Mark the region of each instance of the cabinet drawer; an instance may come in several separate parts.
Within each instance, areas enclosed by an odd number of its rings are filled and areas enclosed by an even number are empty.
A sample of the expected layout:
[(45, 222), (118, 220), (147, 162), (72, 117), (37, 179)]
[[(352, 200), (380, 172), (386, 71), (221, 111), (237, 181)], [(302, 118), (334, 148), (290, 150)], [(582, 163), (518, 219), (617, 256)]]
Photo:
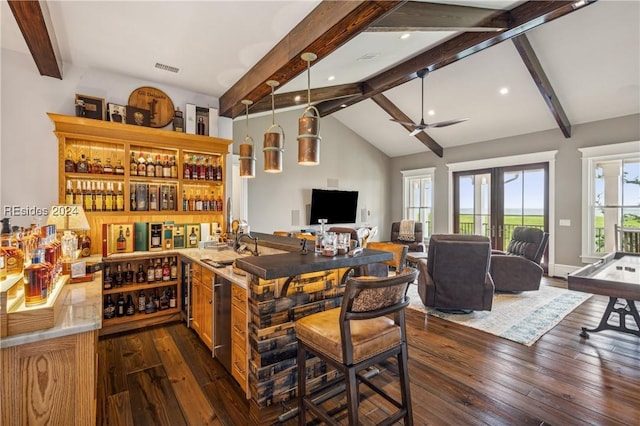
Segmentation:
[(212, 288), (213, 279), (214, 273), (208, 269), (203, 267), (201, 273), (201, 283), (209, 288)]
[(231, 318), (231, 322), (232, 338), (234, 342), (240, 343), (244, 346), (246, 338), (247, 322), (245, 313), (238, 310), (237, 306), (232, 306)]
[(234, 344), (232, 348), (232, 375), (245, 391), (246, 379), (246, 367), (247, 363), (245, 351), (238, 345)]
[(246, 312), (246, 290), (242, 288), (237, 285), (232, 285), (231, 290), (232, 288), (232, 304), (238, 307), (242, 312)]
[(194, 262), (191, 266), (191, 274), (192, 280), (196, 280), (200, 282), (202, 282), (202, 266)]

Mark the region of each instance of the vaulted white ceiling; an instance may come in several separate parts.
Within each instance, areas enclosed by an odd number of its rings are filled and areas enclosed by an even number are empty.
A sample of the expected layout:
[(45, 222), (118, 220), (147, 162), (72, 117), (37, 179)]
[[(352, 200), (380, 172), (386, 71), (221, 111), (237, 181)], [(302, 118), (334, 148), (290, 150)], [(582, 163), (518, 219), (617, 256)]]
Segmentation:
[[(217, 97), (221, 96), (320, 2), (319, 1), (208, 1), (192, 2), (170, 1), (46, 1), (63, 61), (81, 67), (102, 69), (174, 86)], [(632, 0), (601, 0), (596, 3), (530, 30), (527, 36), (572, 125), (640, 112), (640, 2)], [(458, 118), (470, 118), (467, 122), (444, 128), (427, 130), (428, 134), (444, 148), (550, 129), (560, 130), (512, 42), (506, 41), (432, 72), (425, 79), (425, 112), (433, 109), (434, 115), (425, 115), (425, 121), (432, 122)], [(456, 35), (454, 31), (411, 32), (408, 39), (402, 40), (397, 32), (363, 32), (324, 59), (311, 64), (311, 87), (321, 87), (362, 81)], [(336, 118), (391, 157), (428, 151), (427, 147), (398, 124), (389, 121), (390, 116), (372, 101), (367, 100), (334, 113)], [(420, 121), (421, 80), (417, 78), (383, 93), (413, 120)], [(7, 5), (2, 1), (2, 48), (29, 53), (26, 44)], [(439, 1), (437, 2), (508, 10), (522, 3), (511, 1)], [(304, 73), (278, 88), (277, 93), (305, 89), (308, 77)], [(180, 68), (177, 74), (155, 69), (156, 62)], [(499, 88), (509, 88), (509, 95), (500, 95)]]

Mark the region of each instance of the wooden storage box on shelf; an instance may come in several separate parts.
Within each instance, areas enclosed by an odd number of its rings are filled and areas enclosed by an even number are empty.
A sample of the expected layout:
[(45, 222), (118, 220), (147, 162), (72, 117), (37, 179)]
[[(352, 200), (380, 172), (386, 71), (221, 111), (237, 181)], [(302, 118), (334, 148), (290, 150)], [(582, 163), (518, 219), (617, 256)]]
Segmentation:
[[(55, 126), (54, 132), (58, 138), (59, 182), (59, 201), (63, 203), (69, 200), (85, 205), (85, 209), (91, 229), (88, 234), (92, 241), (91, 254), (100, 254), (103, 223), (165, 222), (188, 223), (217, 222), (224, 225), (225, 198), (224, 172), (226, 168), (226, 157), (231, 140), (158, 129), (48, 113)], [(156, 160), (175, 157), (174, 177), (142, 176), (132, 173), (131, 161), (133, 152), (136, 162), (141, 153)], [(124, 167), (124, 174), (80, 173), (76, 171), (65, 171), (65, 161), (69, 155), (74, 163), (83, 153), (88, 160), (101, 159), (102, 168), (108, 157), (114, 169), (118, 162)], [(158, 188), (155, 210), (149, 210), (149, 199), (145, 200), (146, 208), (142, 210), (132, 204), (132, 195), (136, 195), (138, 186), (142, 189)], [(108, 200), (105, 193), (111, 191), (114, 199), (97, 204), (71, 193), (67, 200), (67, 183), (71, 181), (72, 193), (81, 192), (87, 186), (103, 194), (103, 199)], [(196, 165), (213, 165), (221, 167), (215, 176), (205, 174), (204, 179), (186, 178), (184, 172), (194, 161)], [(167, 210), (163, 208), (163, 194), (171, 198), (173, 209)], [(101, 211), (96, 211), (99, 205)]]
[(17, 276), (12, 276), (0, 282), (0, 337), (4, 337), (19, 334), (52, 328), (55, 324), (61, 307), (64, 301), (60, 295), (64, 287), (67, 283), (69, 279), (69, 275), (62, 275), (58, 280), (52, 292), (48, 295), (46, 303), (36, 306), (26, 307), (24, 300), (24, 291), (22, 275)]
[[(151, 325), (180, 320), (181, 316), (181, 272), (179, 266), (179, 253), (172, 252), (154, 252), (114, 255), (103, 258), (103, 304), (109, 294), (117, 307), (117, 300), (121, 292), (126, 303), (128, 294), (132, 296), (135, 312), (131, 315), (117, 316), (108, 319), (104, 318), (100, 335), (105, 335)], [(163, 309), (158, 308), (152, 312), (147, 307), (149, 299), (156, 296), (160, 297), (168, 293), (169, 288), (174, 299), (175, 306), (170, 305)], [(133, 282), (128, 283), (125, 278), (123, 283), (118, 287), (114, 275), (117, 271), (118, 264), (126, 276), (129, 266), (133, 272)], [(169, 266), (169, 279), (156, 279), (157, 276), (155, 272), (157, 263), (164, 264), (165, 258)], [(141, 291), (145, 294), (145, 311), (141, 310), (139, 296)], [(154, 265), (154, 280), (149, 283), (148, 279), (150, 263)], [(145, 281), (139, 283), (137, 277), (141, 268), (144, 273)], [(105, 279), (109, 279), (107, 274), (111, 274), (110, 288), (105, 288)], [(171, 272), (174, 267), (175, 271)]]

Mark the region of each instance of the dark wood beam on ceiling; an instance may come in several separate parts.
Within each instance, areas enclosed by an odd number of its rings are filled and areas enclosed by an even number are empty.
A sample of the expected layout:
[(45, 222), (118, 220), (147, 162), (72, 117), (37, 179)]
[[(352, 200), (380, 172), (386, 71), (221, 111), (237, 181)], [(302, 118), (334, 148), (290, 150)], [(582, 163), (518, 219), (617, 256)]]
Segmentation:
[(387, 15), (369, 27), (367, 31), (463, 31), (467, 32), (476, 31), (503, 31), (509, 27), (509, 13), (501, 10), (444, 4), (409, 1), (403, 5)]
[[(363, 91), (360, 83), (350, 83), (334, 86), (311, 89), (311, 99), (313, 103), (327, 100), (342, 99), (350, 96), (361, 95)], [(302, 90), (298, 91), (281, 93), (276, 93), (274, 97), (275, 110), (294, 106), (298, 106), (307, 104), (307, 90)], [(252, 105), (249, 109), (249, 113), (257, 113), (271, 110), (271, 97), (267, 96)]]
[(46, 2), (42, 2), (31, 0), (28, 1), (8, 0), (8, 4), (15, 18), (38, 69), (41, 75), (62, 79), (62, 64), (55, 36), (51, 22), (48, 8)]
[(575, 10), (572, 1), (543, 1), (531, 0), (509, 11), (511, 25), (509, 29), (500, 33), (491, 33), (469, 32), (463, 33), (394, 67), (375, 76), (364, 82), (366, 87), (363, 95), (339, 101), (326, 101), (315, 106), (323, 117), (343, 108), (343, 105), (350, 106), (416, 78), (416, 72), (421, 69), (426, 68), (432, 71), (445, 66), (504, 41), (520, 35), (533, 28), (557, 18), (567, 15)]
[[(412, 120), (384, 95), (379, 93), (370, 98), (394, 119), (406, 122), (412, 122)], [(423, 131), (416, 134), (415, 137), (419, 140), (439, 157), (443, 157), (443, 148), (425, 132)], [(400, 124), (411, 133), (414, 129), (408, 126)]]
[(306, 51), (317, 54), (317, 60), (324, 58), (343, 44), (367, 28), (374, 22), (407, 1), (323, 1), (226, 92), (220, 97), (220, 112), (222, 116), (234, 118), (243, 112), (243, 105), (239, 102), (244, 99), (249, 99), (255, 102), (270, 94), (270, 88), (265, 83), (269, 80), (275, 80), (284, 84), (305, 70), (307, 65), (299, 56)]
[(533, 79), (550, 111), (565, 137), (565, 138), (571, 138), (571, 125), (567, 116), (542, 66), (526, 35), (526, 33), (511, 39)]

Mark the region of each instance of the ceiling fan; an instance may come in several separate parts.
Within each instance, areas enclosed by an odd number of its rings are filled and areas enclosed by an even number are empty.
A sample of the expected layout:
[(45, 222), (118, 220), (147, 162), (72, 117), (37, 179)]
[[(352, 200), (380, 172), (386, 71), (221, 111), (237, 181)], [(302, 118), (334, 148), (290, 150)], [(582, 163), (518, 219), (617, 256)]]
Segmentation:
[(402, 121), (395, 119), (390, 120), (413, 128), (415, 129), (410, 133), (410, 136), (413, 136), (424, 130), (428, 128), (437, 128), (444, 127), (460, 123), (468, 120), (468, 118), (460, 119), (447, 120), (429, 124), (424, 122), (424, 78), (430, 71), (426, 68), (421, 70), (417, 71), (417, 75), (422, 81), (422, 117), (420, 123), (418, 124), (412, 122), (408, 122)]

